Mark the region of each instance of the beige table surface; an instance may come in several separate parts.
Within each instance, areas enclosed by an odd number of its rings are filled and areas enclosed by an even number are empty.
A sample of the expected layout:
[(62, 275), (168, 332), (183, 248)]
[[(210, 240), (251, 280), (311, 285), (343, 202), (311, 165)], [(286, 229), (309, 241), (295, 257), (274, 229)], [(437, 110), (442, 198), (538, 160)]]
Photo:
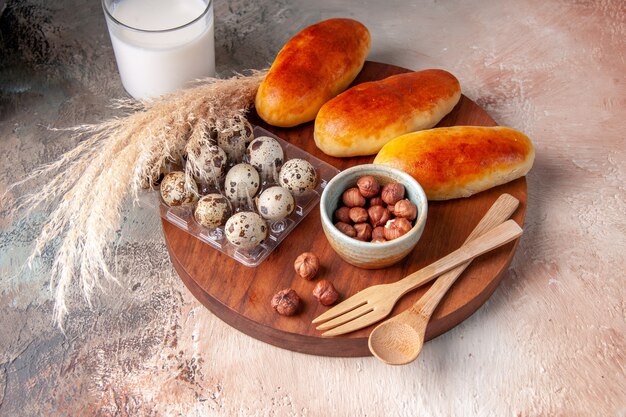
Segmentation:
[[(491, 300), (463, 324), (425, 345), (422, 355), (409, 367), (388, 367), (372, 358), (343, 359), (308, 356), (268, 346), (229, 327), (201, 306), (184, 287), (168, 260), (157, 213), (147, 208), (127, 207), (118, 250), (120, 282), (99, 292), (91, 310), (79, 297), (72, 302), (65, 335), (51, 325), (52, 300), (48, 285), (51, 252), (46, 252), (31, 272), (19, 270), (30, 250), (30, 242), (45, 219), (45, 212), (23, 224), (5, 216), (0, 221), (0, 415), (231, 416), (626, 416), (626, 186), (626, 4), (622, 1), (461, 0), (439, 1), (354, 1), (216, 0), (216, 52), (218, 73), (268, 66), (284, 42), (302, 28), (327, 17), (344, 16), (359, 19), (369, 27), (373, 39), (370, 59), (416, 69), (443, 67), (459, 77), (465, 94), (483, 106), (500, 123), (526, 132), (534, 141), (538, 157), (528, 178), (529, 200), (525, 233), (511, 266)], [(111, 98), (124, 97), (99, 1), (62, 0), (54, 2), (8, 0), (0, 2), (0, 159), (0, 189), (74, 145), (64, 134), (47, 130), (46, 126), (65, 127), (102, 120), (115, 112), (105, 107)]]

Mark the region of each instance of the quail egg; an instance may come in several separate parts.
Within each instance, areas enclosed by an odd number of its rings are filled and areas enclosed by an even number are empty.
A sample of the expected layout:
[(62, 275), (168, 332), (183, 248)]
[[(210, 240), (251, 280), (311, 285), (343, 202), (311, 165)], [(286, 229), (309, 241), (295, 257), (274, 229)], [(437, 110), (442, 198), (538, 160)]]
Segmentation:
[(274, 138), (266, 136), (260, 136), (251, 142), (246, 151), (246, 157), (248, 162), (260, 172), (262, 172), (266, 169), (271, 168), (275, 168), (277, 172), (283, 164), (284, 156), (283, 150), (279, 142)]
[(212, 229), (225, 224), (231, 213), (231, 205), (227, 198), (222, 195), (217, 193), (214, 193), (203, 196), (198, 202), (194, 212), (194, 216), (197, 222), (203, 226)]
[(165, 175), (160, 186), (160, 191), (164, 202), (169, 206), (186, 206), (191, 205), (197, 201), (198, 189), (194, 181), (191, 181), (189, 185), (190, 189), (185, 186), (185, 173), (180, 171), (174, 171)]
[(233, 163), (238, 163), (242, 161), (246, 148), (246, 138), (245, 134), (243, 135), (236, 131), (237, 132), (220, 132), (217, 136), (217, 143), (226, 153), (230, 162)]
[(202, 179), (207, 180), (211, 179), (215, 180), (223, 177), (225, 173), (227, 165), (227, 156), (224, 150), (218, 146), (209, 144), (211, 145), (201, 147), (200, 152), (195, 155), (198, 166), (205, 172), (201, 173), (196, 169), (194, 173), (194, 178), (198, 180)]
[(225, 227), (225, 234), (228, 241), (233, 245), (242, 249), (251, 249), (259, 245), (267, 238), (268, 232), (268, 227), (265, 221), (259, 214), (252, 212), (238, 212), (227, 220)]
[(249, 196), (251, 199), (257, 193), (260, 183), (260, 178), (258, 172), (250, 165), (246, 163), (240, 163), (231, 168), (226, 175), (224, 187), (225, 195), (229, 200), (234, 201), (240, 198)]
[(302, 194), (308, 190), (312, 190), (317, 186), (318, 180), (315, 168), (307, 161), (303, 159), (295, 158), (285, 162), (279, 173), (279, 183), (282, 187), (286, 188), (294, 194), (298, 195)]
[(243, 125), (243, 129), (238, 132), (244, 137), (246, 145), (250, 144), (254, 138), (253, 129), (252, 125), (244, 118), (241, 120)]
[(289, 216), (295, 210), (295, 201), (290, 191), (285, 188), (277, 186), (273, 186), (263, 191), (257, 199), (257, 209), (261, 216), (266, 219), (272, 221), (281, 220)]

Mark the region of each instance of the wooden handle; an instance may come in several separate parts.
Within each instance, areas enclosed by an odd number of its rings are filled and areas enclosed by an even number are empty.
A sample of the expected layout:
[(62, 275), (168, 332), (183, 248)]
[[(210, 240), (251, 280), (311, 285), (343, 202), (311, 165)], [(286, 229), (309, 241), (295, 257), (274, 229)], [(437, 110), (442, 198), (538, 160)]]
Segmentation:
[[(457, 279), (470, 264), (470, 260), (440, 276), (426, 293), (422, 297), (418, 299), (410, 309), (428, 319), (430, 318), (440, 301)], [(467, 243), (504, 222), (513, 214), (519, 205), (519, 200), (510, 195), (505, 193), (498, 198), (473, 230), (465, 241)]]
[(509, 218), (515, 211), (519, 205), (519, 200), (509, 194), (504, 193), (496, 200), (467, 238), (464, 243), (467, 243), (508, 220)]
[(512, 241), (520, 236), (523, 231), (514, 220), (508, 220), (477, 238), (463, 245), (458, 249), (446, 256), (397, 282), (400, 293), (402, 295), (428, 282), (434, 278), (466, 262), (491, 250)]

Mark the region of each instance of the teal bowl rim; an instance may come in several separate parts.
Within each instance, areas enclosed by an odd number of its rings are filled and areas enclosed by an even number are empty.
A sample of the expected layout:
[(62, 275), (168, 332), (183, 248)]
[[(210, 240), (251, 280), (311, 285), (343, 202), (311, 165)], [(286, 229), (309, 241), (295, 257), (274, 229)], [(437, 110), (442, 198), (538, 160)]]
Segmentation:
[[(416, 244), (423, 231), (427, 219), (428, 205), (427, 197), (419, 182), (410, 175), (399, 169), (383, 165), (375, 164), (362, 164), (347, 169), (341, 172), (331, 179), (324, 189), (320, 201), (320, 212), (322, 223), (326, 225), (330, 231), (334, 230), (337, 239), (343, 243), (359, 247), (359, 246), (370, 249), (375, 248), (385, 248), (401, 244), (405, 241), (410, 240), (416, 234), (421, 234), (415, 242)], [(385, 176), (385, 173), (367, 173), (368, 169), (382, 171), (387, 171), (401, 178), (406, 190), (408, 184), (410, 184), (411, 192), (420, 195), (421, 201), (410, 200), (418, 207), (418, 216), (410, 232), (396, 239), (380, 243), (367, 242), (354, 239), (344, 234), (337, 229), (328, 214), (326, 208), (329, 203), (328, 198), (329, 190), (338, 182), (343, 178), (353, 175), (356, 171), (364, 175), (374, 175)]]

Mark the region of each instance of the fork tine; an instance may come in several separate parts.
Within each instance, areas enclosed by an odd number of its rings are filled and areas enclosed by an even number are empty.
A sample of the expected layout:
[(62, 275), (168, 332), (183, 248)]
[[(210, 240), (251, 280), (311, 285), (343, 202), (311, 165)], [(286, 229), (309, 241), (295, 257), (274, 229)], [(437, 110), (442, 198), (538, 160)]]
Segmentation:
[(323, 323), (316, 327), (317, 330), (328, 330), (332, 328), (336, 327), (361, 316), (368, 313), (373, 310), (372, 306), (366, 303), (346, 313), (328, 321)]
[(358, 293), (343, 301), (314, 319), (312, 321), (313, 324), (323, 322), (332, 319), (352, 310), (361, 306), (367, 303), (366, 294), (363, 294), (364, 290), (363, 292)]
[(374, 310), (354, 320), (348, 322), (323, 333), (321, 336), (326, 337), (336, 336), (355, 331), (361, 329), (379, 321), (388, 315), (390, 313), (381, 309), (377, 309), (379, 310)]

